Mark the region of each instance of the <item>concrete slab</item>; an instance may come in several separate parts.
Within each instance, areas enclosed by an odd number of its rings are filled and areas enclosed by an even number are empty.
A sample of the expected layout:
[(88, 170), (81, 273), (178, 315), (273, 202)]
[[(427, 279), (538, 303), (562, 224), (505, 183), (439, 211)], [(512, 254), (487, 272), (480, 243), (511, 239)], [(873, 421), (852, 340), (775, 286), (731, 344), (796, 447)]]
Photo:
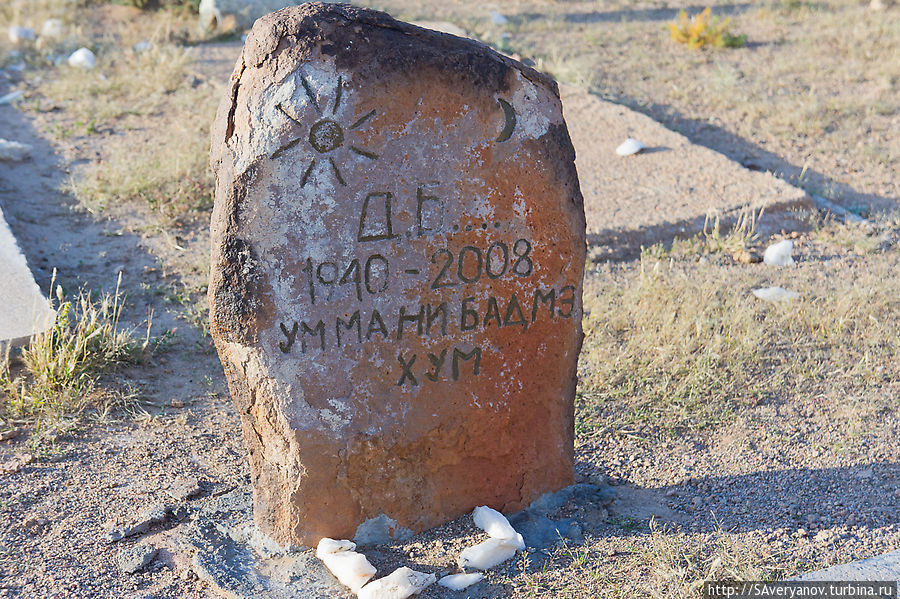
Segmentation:
[[(750, 170), (719, 153), (693, 143), (684, 136), (625, 106), (606, 101), (577, 87), (561, 85), (564, 113), (576, 153), (576, 164), (584, 197), (589, 245), (636, 247), (669, 240), (675, 236), (683, 238), (701, 231), (707, 215), (717, 213), (725, 217), (748, 205), (758, 209), (764, 207), (769, 215), (792, 208), (812, 205), (805, 192), (767, 173)], [(639, 140), (648, 146), (642, 153), (623, 157), (615, 153), (616, 147), (629, 137)]]
[(25, 342), (33, 335), (47, 330), (52, 327), (56, 316), (55, 312), (35, 281), (25, 259), (0, 209), (0, 343), (19, 344)]
[(845, 564), (835, 566), (821, 570), (804, 574), (791, 579), (797, 581), (900, 581), (900, 549), (878, 556)]

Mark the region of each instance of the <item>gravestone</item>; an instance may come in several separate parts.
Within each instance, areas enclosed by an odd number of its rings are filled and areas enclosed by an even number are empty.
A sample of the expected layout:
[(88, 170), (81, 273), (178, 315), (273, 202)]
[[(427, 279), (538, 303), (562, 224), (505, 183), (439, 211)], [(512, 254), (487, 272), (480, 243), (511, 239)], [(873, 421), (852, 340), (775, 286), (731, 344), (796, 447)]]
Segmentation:
[(217, 176), (210, 289), (212, 334), (239, 411), (250, 456), (256, 524), (278, 541), (313, 546), (324, 536), (370, 542), (402, 537), (447, 521), (483, 504), (505, 511), (520, 510), (542, 494), (572, 484), (576, 361), (580, 349), (585, 222), (572, 149), (554, 81), (477, 43), (398, 22), (382, 13), (347, 6), (310, 3), (261, 17), (250, 33), (213, 126), (211, 164)]

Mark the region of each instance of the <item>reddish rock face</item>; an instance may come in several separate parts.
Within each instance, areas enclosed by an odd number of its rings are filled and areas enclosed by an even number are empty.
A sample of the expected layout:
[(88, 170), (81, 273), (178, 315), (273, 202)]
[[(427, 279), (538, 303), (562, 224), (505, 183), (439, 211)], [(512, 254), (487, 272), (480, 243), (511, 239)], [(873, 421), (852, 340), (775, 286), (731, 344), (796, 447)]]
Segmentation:
[(555, 82), (477, 43), (399, 23), (384, 14), (345, 6), (309, 4), (268, 15), (253, 26), (215, 122), (211, 161), (217, 175), (210, 296), (213, 335), (241, 416), (250, 454), (258, 525), (278, 541), (314, 545), (322, 536), (370, 541), (433, 527), (483, 504), (505, 511), (517, 510), (542, 494), (573, 482), (573, 402), (581, 329), (585, 221), (572, 150)]

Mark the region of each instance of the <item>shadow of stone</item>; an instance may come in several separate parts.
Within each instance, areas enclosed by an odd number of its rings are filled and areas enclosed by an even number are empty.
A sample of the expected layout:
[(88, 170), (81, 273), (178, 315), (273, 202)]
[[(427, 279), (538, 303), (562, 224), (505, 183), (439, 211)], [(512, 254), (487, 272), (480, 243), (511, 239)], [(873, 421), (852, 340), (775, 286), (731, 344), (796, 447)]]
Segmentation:
[[(610, 519), (592, 528), (589, 522), (582, 523), (585, 533), (597, 536), (631, 536), (636, 531), (613, 524), (619, 517), (645, 523), (652, 517), (659, 521), (679, 524), (685, 531), (709, 533), (720, 531), (739, 533), (754, 531), (767, 532), (780, 528), (792, 534), (804, 528), (811, 537), (818, 530), (844, 526), (853, 527), (863, 536), (871, 529), (900, 525), (900, 498), (895, 494), (900, 484), (900, 463), (872, 462), (866, 465), (816, 469), (792, 468), (733, 475), (692, 477), (679, 484), (657, 487), (639, 487), (628, 484), (616, 486), (617, 497), (609, 507)], [(636, 528), (638, 534), (647, 534), (646, 526)], [(615, 472), (607, 470), (604, 475), (615, 476)]]
[(719, 126), (700, 120), (686, 117), (669, 105), (656, 103), (642, 104), (627, 96), (606, 94), (594, 92), (606, 100), (622, 104), (646, 115), (688, 138), (692, 142), (720, 153), (749, 169), (768, 172), (790, 184), (801, 188), (809, 192), (835, 199), (835, 203), (852, 211), (860, 212), (864, 215), (894, 209), (900, 204), (900, 197), (887, 197), (859, 191), (848, 184), (834, 179), (820, 171), (795, 164), (755, 143)]
[[(615, 230), (611, 229), (587, 234), (588, 257), (593, 262), (632, 260), (640, 256), (642, 247), (649, 247), (658, 243), (670, 249), (675, 239), (689, 239), (703, 230), (707, 217), (699, 216), (694, 218), (663, 223), (659, 225), (634, 229)], [(811, 226), (806, 214), (798, 209), (812, 207), (811, 203), (803, 206), (793, 202), (768, 204), (761, 218), (756, 220), (756, 230), (763, 239), (783, 229), (801, 232), (810, 230)], [(737, 209), (727, 213), (719, 214), (720, 229), (724, 232), (737, 221), (741, 210)]]
[(662, 152), (671, 151), (672, 149), (668, 147), (664, 146), (660, 146), (658, 147), (651, 147), (643, 149), (641, 153), (645, 154), (649, 154)]

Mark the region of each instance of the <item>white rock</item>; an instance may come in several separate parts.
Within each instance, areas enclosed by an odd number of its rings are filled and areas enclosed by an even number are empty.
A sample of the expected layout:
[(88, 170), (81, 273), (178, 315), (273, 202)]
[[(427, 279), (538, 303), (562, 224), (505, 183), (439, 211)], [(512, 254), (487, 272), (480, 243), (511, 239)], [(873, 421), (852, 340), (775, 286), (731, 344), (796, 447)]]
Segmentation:
[(780, 287), (770, 287), (752, 290), (752, 292), (757, 298), (761, 300), (775, 303), (799, 298), (800, 294), (794, 291), (790, 291)]
[(0, 105), (11, 104), (21, 99), (24, 95), (22, 90), (16, 90), (0, 97)]
[(362, 587), (358, 592), (359, 599), (405, 599), (420, 592), (435, 582), (436, 578), (434, 574), (429, 574), (415, 571), (407, 567), (401, 567), (389, 575), (380, 579), (371, 582)]
[(496, 25), (506, 25), (509, 21), (507, 17), (496, 11), (491, 11), (490, 16), (492, 23)]
[(132, 48), (134, 52), (138, 53), (142, 53), (148, 51), (152, 45), (150, 41), (144, 40), (133, 45)]
[(473, 515), (474, 523), (492, 538), (509, 540), (514, 544), (517, 550), (524, 550), (525, 546), (524, 541), (521, 535), (517, 533), (503, 514), (493, 509), (486, 506), (480, 506), (475, 508)]
[(10, 141), (0, 138), (0, 160), (11, 161), (22, 161), (29, 153), (31, 148), (28, 145), (13, 141)]
[(68, 64), (73, 67), (87, 69), (93, 69), (96, 65), (96, 57), (92, 51), (87, 48), (82, 47), (71, 54), (68, 59)]
[(517, 551), (518, 540), (491, 538), (483, 542), (463, 550), (456, 561), (461, 568), (472, 568), (480, 570), (487, 570), (513, 557)]
[(63, 36), (64, 32), (64, 25), (62, 20), (53, 18), (51, 19), (47, 19), (43, 24), (41, 30), (41, 37), (52, 38), (59, 38)]
[(198, 10), (199, 16), (198, 26), (201, 31), (206, 32), (213, 30), (222, 19), (222, 14), (216, 6), (214, 0), (201, 0)]
[(321, 539), (317, 546), (316, 555), (321, 559), (321, 555), (347, 551), (354, 551), (357, 545), (353, 542), (348, 540), (337, 540), (325, 537)]
[(775, 266), (786, 266), (794, 263), (792, 256), (793, 241), (788, 240), (784, 240), (768, 247), (765, 251), (763, 258), (763, 264)]
[(462, 590), (479, 582), (485, 577), (481, 572), (477, 573), (448, 575), (442, 578), (438, 583), (439, 585), (455, 591)]
[(10, 26), (8, 29), (8, 35), (10, 42), (15, 44), (24, 41), (32, 41), (36, 39), (36, 35), (34, 29), (32, 28), (16, 26)]
[(624, 142), (617, 147), (615, 151), (620, 156), (628, 156), (639, 153), (647, 147), (645, 144), (633, 138), (627, 138)]
[(355, 552), (356, 544), (346, 540), (336, 540), (328, 538), (322, 538), (317, 547), (316, 555), (339, 581), (356, 593), (376, 574), (376, 568), (370, 564), (364, 555)]

